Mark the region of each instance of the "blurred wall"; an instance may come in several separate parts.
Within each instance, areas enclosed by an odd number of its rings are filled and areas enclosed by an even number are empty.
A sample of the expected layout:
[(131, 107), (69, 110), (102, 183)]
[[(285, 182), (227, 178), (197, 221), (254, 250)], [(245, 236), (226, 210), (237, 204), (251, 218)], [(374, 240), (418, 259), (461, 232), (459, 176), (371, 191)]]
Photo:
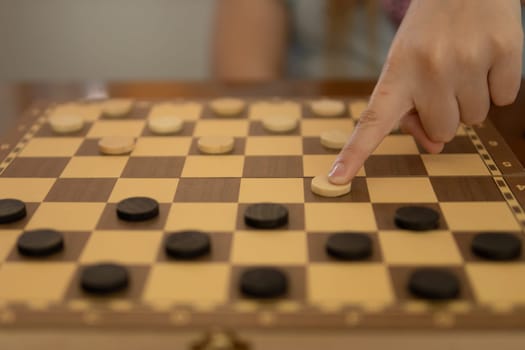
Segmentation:
[(156, 79), (205, 79), (208, 74), (208, 43), (214, 0), (40, 0), (0, 0), (0, 81), (13, 80)]
[[(215, 0), (0, 0), (0, 83), (9, 80), (109, 80), (154, 79), (169, 80), (196, 80), (208, 78), (209, 47), (210, 31)], [(302, 77), (323, 78), (324, 74), (314, 74), (315, 68), (302, 72)], [(386, 53), (391, 35), (384, 27), (381, 31), (388, 40), (380, 47)], [(307, 66), (310, 62), (302, 56), (302, 62)], [(345, 77), (352, 77), (356, 74), (344, 73)]]

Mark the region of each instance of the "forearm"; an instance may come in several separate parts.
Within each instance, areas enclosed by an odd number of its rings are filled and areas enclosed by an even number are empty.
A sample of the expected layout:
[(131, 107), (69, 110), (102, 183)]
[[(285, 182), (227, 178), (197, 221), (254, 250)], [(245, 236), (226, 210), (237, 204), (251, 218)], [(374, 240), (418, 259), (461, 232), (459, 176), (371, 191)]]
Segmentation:
[(212, 51), (212, 71), (216, 78), (226, 80), (267, 80), (279, 78), (283, 74), (287, 41), (287, 15), (283, 3), (277, 0), (272, 1), (264, 0), (221, 0), (218, 5), (215, 21), (215, 30)]

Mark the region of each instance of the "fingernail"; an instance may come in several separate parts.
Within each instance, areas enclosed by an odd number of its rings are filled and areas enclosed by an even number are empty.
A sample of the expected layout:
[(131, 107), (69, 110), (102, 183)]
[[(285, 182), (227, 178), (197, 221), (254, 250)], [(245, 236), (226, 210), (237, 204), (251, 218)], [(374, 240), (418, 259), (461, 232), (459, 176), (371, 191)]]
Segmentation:
[(345, 174), (345, 167), (343, 163), (339, 162), (335, 164), (334, 165), (328, 175), (328, 177), (332, 180), (337, 180), (342, 178)]

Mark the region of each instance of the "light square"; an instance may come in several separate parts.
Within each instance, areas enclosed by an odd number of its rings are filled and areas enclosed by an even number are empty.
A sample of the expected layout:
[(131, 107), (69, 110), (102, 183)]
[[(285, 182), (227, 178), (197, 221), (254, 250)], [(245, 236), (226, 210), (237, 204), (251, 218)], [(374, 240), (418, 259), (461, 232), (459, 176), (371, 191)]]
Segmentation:
[(345, 264), (313, 264), (308, 267), (308, 274), (307, 278), (308, 288), (308, 300), (313, 303), (350, 303), (365, 304), (369, 303), (386, 305), (392, 303), (394, 298), (390, 277), (386, 268), (383, 264), (364, 264), (356, 263), (351, 265)]
[(354, 123), (351, 119), (346, 118), (342, 119), (303, 119), (301, 122), (301, 133), (303, 136), (318, 137), (324, 132), (335, 129), (348, 133), (348, 136), (350, 136), (354, 128)]
[(415, 203), (438, 202), (437, 198), (434, 193), (432, 185), (428, 178), (419, 178), (414, 177), (410, 178), (368, 178), (366, 179), (371, 201), (375, 203)]
[(48, 263), (44, 262), (32, 263), (17, 263), (11, 262), (8, 264), (4, 264), (0, 270), (0, 299), (3, 300), (24, 302), (22, 301), (60, 301), (67, 288), (75, 269), (75, 263)]
[[(323, 174), (328, 174), (336, 158), (336, 155), (303, 155), (303, 173), (305, 177), (314, 177)], [(356, 175), (359, 176), (365, 176), (365, 170), (363, 166)]]
[(246, 139), (246, 146), (245, 155), (302, 155), (302, 137), (286, 136), (274, 136), (270, 137), (260, 136), (254, 136)]
[(444, 217), (448, 224), (450, 230), (455, 231), (487, 231), (491, 230), (498, 231), (520, 231), (521, 227), (512, 213), (506, 202), (442, 202), (440, 204)]
[(46, 202), (41, 204), (33, 215), (27, 225), (27, 229), (48, 228), (52, 228), (57, 230), (72, 231), (89, 231), (94, 229), (104, 208), (105, 204), (101, 203)]
[(164, 103), (158, 104), (153, 107), (150, 112), (149, 117), (166, 116), (175, 116), (182, 119), (186, 121), (191, 121), (199, 119), (202, 112), (202, 105), (198, 103), (194, 102), (186, 102), (182, 103)]
[(305, 203), (305, 213), (306, 231), (319, 231), (323, 232), (332, 231), (377, 231), (377, 226), (373, 210), (370, 203)]
[(409, 265), (453, 265), (462, 263), (462, 258), (452, 234), (446, 231), (435, 231), (423, 233), (418, 233), (399, 231), (384, 231), (379, 233), (380, 244), (384, 259), (388, 264)]
[(25, 202), (42, 202), (55, 182), (55, 178), (0, 178), (0, 192), (3, 198), (16, 198)]
[(478, 176), (489, 175), (491, 174), (481, 158), (478, 154), (423, 154), (421, 156), (429, 176)]
[(236, 264), (255, 265), (263, 264), (272, 265), (304, 265), (307, 261), (307, 252), (306, 233), (301, 231), (273, 231), (240, 231), (235, 233), (233, 243), (231, 261)]
[(349, 103), (349, 108), (351, 115), (352, 119), (358, 120), (368, 105), (368, 101), (366, 100), (356, 100)]
[(184, 167), (182, 173), (182, 177), (209, 177), (213, 178), (224, 177), (242, 177), (244, 162), (244, 156), (239, 156), (227, 155), (225, 156), (188, 156), (185, 161)]
[(132, 156), (183, 156), (187, 155), (192, 141), (191, 137), (142, 137), (137, 140), (134, 151), (133, 149)]
[(457, 130), (456, 135), (457, 136), (463, 136), (467, 135), (465, 128), (463, 125), (460, 125)]
[(275, 178), (251, 179), (243, 178), (241, 181), (239, 198), (239, 202), (244, 203), (266, 202), (289, 203), (300, 203), (304, 202), (304, 187), (302, 178), (293, 179)]
[(150, 272), (148, 281), (143, 296), (144, 300), (154, 302), (164, 301), (168, 302), (170, 301), (184, 303), (223, 303), (227, 301), (230, 282), (230, 267), (225, 264), (213, 263), (215, 264), (189, 263), (185, 263), (182, 265), (174, 263), (172, 264), (156, 264)]
[(514, 303), (518, 304), (525, 305), (525, 265), (521, 264), (500, 264), (476, 263), (467, 265), (466, 269), (470, 282), (473, 286), (473, 290), (477, 299), (483, 303), (497, 303), (510, 304)]
[(32, 138), (19, 155), (19, 157), (69, 157), (74, 155), (83, 141), (83, 138)]
[(266, 116), (271, 116), (278, 115), (295, 117), (299, 119), (301, 116), (301, 106), (299, 103), (291, 101), (258, 101), (260, 102), (255, 102), (250, 105), (249, 114), (249, 118), (253, 120), (259, 120)]
[(124, 136), (137, 137), (141, 134), (146, 122), (142, 120), (124, 120), (112, 121), (104, 120), (100, 120), (95, 122), (88, 133), (87, 138), (98, 138), (110, 136)]
[(71, 158), (60, 177), (65, 178), (106, 178), (110, 177), (119, 178), (126, 164), (128, 157), (100, 156), (84, 156), (82, 157), (75, 157)]
[(414, 155), (420, 153), (416, 143), (413, 137), (409, 135), (387, 135), (383, 140), (377, 148), (373, 153), (375, 155)]
[(248, 135), (249, 121), (245, 119), (241, 120), (215, 120), (201, 120), (195, 125), (194, 135), (199, 137), (201, 136), (220, 135), (236, 137), (244, 137)]
[(6, 259), (13, 248), (16, 244), (18, 237), (21, 233), (21, 231), (19, 230), (0, 230), (0, 261), (2, 261)]
[(171, 207), (166, 225), (166, 230), (179, 230), (194, 229), (213, 232), (222, 231), (234, 231), (236, 223), (237, 211), (237, 204), (233, 203), (174, 203)]
[(149, 197), (154, 199), (161, 203), (170, 203), (173, 201), (178, 184), (179, 179), (162, 179), (128, 178), (121, 178), (117, 180), (110, 197), (108, 201), (114, 203), (130, 197), (141, 196)]
[(151, 264), (155, 261), (162, 238), (162, 231), (96, 231), (91, 234), (90, 238), (79, 260), (84, 263), (93, 263), (103, 261), (112, 261), (127, 264)]
[(57, 105), (51, 113), (51, 115), (78, 115), (82, 117), (86, 121), (95, 121), (100, 117), (101, 113), (101, 108), (100, 104), (86, 104), (70, 103)]

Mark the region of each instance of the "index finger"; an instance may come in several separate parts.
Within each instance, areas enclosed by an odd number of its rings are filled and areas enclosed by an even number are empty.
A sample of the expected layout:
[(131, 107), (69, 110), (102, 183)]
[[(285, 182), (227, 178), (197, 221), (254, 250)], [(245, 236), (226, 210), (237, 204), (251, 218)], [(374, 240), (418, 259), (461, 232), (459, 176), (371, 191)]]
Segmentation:
[(355, 176), (366, 160), (390, 132), (400, 119), (411, 111), (413, 107), (412, 101), (405, 92), (406, 89), (401, 88), (390, 83), (387, 78), (382, 76), (376, 86), (370, 99), (368, 106), (360, 117), (359, 121), (351, 136), (337, 157), (329, 174), (329, 181), (335, 184), (346, 184)]

